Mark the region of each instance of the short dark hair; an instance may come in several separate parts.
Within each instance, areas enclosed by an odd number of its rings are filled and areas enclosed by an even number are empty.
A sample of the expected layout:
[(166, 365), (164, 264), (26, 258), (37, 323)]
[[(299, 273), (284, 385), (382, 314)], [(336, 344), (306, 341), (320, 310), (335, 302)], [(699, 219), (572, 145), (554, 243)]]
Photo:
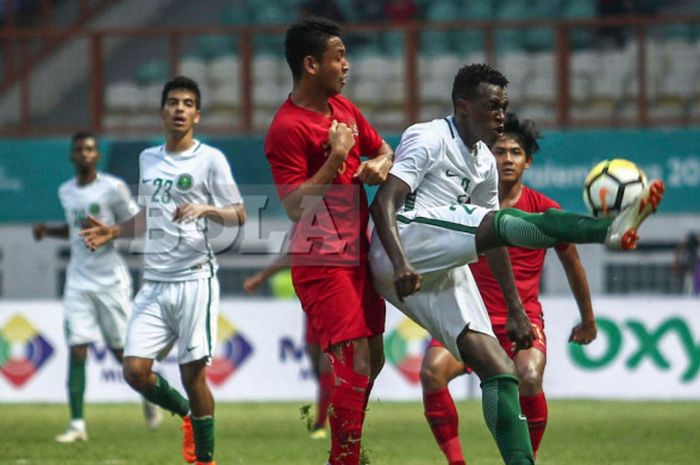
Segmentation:
[(176, 76), (165, 84), (162, 91), (161, 100), (161, 108), (164, 108), (169, 92), (173, 90), (184, 90), (191, 91), (195, 96), (195, 106), (197, 110), (200, 110), (201, 104), (201, 94), (197, 82), (190, 78), (183, 76)]
[(75, 144), (76, 142), (91, 138), (95, 140), (97, 143), (98, 139), (95, 134), (89, 131), (80, 131), (76, 133), (71, 137), (71, 145)]
[(338, 24), (325, 18), (311, 17), (299, 21), (290, 26), (286, 33), (285, 42), (285, 56), (292, 73), (293, 78), (296, 82), (302, 75), (304, 57), (311, 56), (320, 61), (329, 39), (333, 37), (340, 37), (342, 30)]
[(507, 87), (508, 81), (503, 74), (486, 64), (468, 64), (459, 69), (454, 79), (452, 91), (452, 101), (455, 106), (457, 99), (463, 99), (470, 100), (477, 96), (479, 84), (483, 82), (503, 87)]
[(539, 145), (537, 141), (541, 136), (533, 120), (525, 119), (520, 121), (515, 113), (507, 113), (504, 128), (504, 133), (516, 139), (523, 149), (528, 159), (531, 159), (539, 150)]

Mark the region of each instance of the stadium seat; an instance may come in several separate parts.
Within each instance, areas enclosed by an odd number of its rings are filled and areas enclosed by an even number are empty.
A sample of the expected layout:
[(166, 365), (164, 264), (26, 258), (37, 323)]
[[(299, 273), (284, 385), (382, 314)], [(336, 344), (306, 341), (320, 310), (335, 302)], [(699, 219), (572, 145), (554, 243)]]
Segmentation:
[(202, 35), (197, 38), (197, 53), (206, 60), (213, 60), (224, 55), (237, 53), (237, 45), (236, 38), (228, 35), (223, 35), (205, 34), (207, 35)]
[(600, 65), (598, 52), (591, 50), (573, 51), (570, 57), (570, 74), (571, 78), (570, 85), (570, 94), (573, 105), (590, 105), (592, 96), (592, 88), (594, 79), (595, 79)]
[[(524, 31), (520, 28), (499, 28), (496, 32), (495, 36), (496, 48), (499, 53), (509, 51), (519, 51), (524, 49)], [(501, 3), (495, 14), (496, 18), (500, 20), (514, 20), (526, 18), (528, 14), (527, 3), (523, 0), (511, 0)]]
[(186, 76), (197, 81), (200, 85), (208, 83), (209, 79), (207, 63), (199, 56), (191, 55), (192, 56), (187, 56), (182, 59), (179, 64), (178, 74)]
[[(561, 13), (562, 18), (567, 19), (574, 19), (593, 18), (597, 16), (595, 0), (568, 0), (563, 3), (563, 7)], [(592, 28), (588, 27), (578, 27), (570, 30), (570, 43), (572, 48), (579, 49), (587, 47), (591, 42), (591, 36), (593, 32)]]
[[(449, 51), (450, 47), (450, 37), (451, 31), (426, 30), (421, 35), (421, 50), (425, 53), (444, 53)], [(426, 7), (425, 16), (428, 22), (437, 22), (452, 21), (458, 17), (458, 11), (453, 2), (449, 0), (440, 0), (429, 3)]]
[(230, 54), (226, 55), (223, 55), (213, 60), (208, 63), (208, 74), (209, 82), (214, 86), (225, 83), (231, 80), (239, 81), (240, 77), (240, 73), (239, 62), (237, 56)]
[(138, 82), (145, 85), (155, 82), (161, 83), (167, 80), (170, 76), (170, 64), (164, 60), (153, 60), (145, 63), (138, 68), (136, 74)]
[(497, 69), (503, 73), (509, 81), (508, 90), (509, 88), (509, 98), (515, 101), (522, 100), (525, 92), (525, 86), (533, 77), (535, 72), (534, 68), (534, 61), (531, 55), (521, 52), (509, 52), (499, 56), (497, 60)]
[(139, 86), (133, 81), (119, 81), (107, 83), (105, 87), (105, 110), (107, 114), (112, 114), (129, 115), (137, 109), (142, 96)]

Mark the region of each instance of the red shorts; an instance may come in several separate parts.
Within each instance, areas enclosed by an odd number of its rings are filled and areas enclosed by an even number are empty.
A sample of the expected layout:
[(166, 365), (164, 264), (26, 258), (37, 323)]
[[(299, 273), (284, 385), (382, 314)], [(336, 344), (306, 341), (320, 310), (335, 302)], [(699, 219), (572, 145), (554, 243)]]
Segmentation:
[[(535, 336), (533, 343), (533, 348), (538, 350), (545, 354), (546, 354), (546, 336), (544, 332), (544, 323), (542, 319), (537, 317), (529, 316)], [(514, 344), (508, 337), (504, 324), (497, 324), (493, 325), (493, 330), (500, 344), (512, 360), (514, 356), (513, 348)], [(441, 342), (434, 338), (429, 343), (427, 348), (436, 347), (445, 347)], [(468, 366), (466, 371), (471, 372), (471, 370)]]
[(373, 288), (368, 263), (364, 266), (352, 267), (292, 267), (292, 277), (295, 290), (307, 315), (309, 328), (313, 331), (322, 350), (327, 350), (329, 346), (346, 341), (379, 335), (384, 332), (385, 320), (385, 302)]

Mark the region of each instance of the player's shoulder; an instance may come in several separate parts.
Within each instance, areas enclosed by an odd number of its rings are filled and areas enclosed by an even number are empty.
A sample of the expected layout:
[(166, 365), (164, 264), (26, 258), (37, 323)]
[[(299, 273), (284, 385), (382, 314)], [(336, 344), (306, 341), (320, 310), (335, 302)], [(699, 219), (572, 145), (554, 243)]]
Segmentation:
[(112, 174), (108, 173), (100, 172), (99, 177), (100, 181), (111, 187), (120, 187), (126, 185), (124, 180)]
[(165, 148), (164, 144), (160, 144), (155, 146), (147, 147), (140, 153), (139, 158), (141, 162), (148, 160), (160, 159), (164, 157), (165, 153)]
[(193, 150), (193, 154), (200, 156), (205, 159), (212, 164), (219, 165), (223, 163), (229, 164), (226, 156), (221, 149), (208, 144), (202, 142), (196, 141), (197, 145)]
[(329, 98), (329, 101), (334, 105), (343, 107), (348, 110), (355, 112), (360, 112), (359, 108), (347, 97), (341, 94), (337, 94)]
[(415, 123), (408, 127), (403, 133), (401, 138), (406, 140), (413, 139), (420, 139), (421, 143), (431, 147), (434, 147), (442, 144), (446, 139), (450, 138), (450, 129), (449, 122), (445, 119), (436, 119), (431, 121)]
[(60, 195), (64, 195), (70, 192), (74, 189), (76, 185), (76, 181), (75, 177), (73, 177), (61, 183), (58, 189), (59, 196)]
[(554, 200), (543, 193), (526, 185), (523, 185), (521, 196), (523, 196), (534, 206), (537, 211), (544, 211), (550, 208), (554, 208), (561, 209), (559, 203)]

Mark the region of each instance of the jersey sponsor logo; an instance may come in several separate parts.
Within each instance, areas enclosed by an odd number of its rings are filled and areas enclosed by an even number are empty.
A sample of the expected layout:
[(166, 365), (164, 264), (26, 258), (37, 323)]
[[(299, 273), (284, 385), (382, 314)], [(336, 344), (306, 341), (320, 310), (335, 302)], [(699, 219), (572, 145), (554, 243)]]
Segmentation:
[(53, 347), (50, 343), (27, 319), (20, 315), (13, 315), (0, 330), (0, 373), (14, 386), (19, 388), (31, 379), (45, 364), (54, 353)]
[(394, 328), (385, 338), (385, 352), (386, 358), (398, 371), (405, 380), (410, 384), (414, 385), (420, 383), (420, 368), (425, 350), (431, 339), (429, 335), (424, 329), (406, 317), (401, 323)]
[(451, 172), (451, 170), (447, 169), (446, 172), (446, 176), (451, 177), (460, 177), (462, 176), (458, 173)]
[(218, 320), (218, 330), (215, 353), (219, 354), (212, 358), (211, 365), (207, 371), (207, 377), (210, 382), (217, 386), (224, 384), (245, 362), (252, 354), (254, 349), (250, 343), (240, 331), (227, 319), (223, 315), (219, 315)]
[(527, 421), (527, 417), (521, 413), (518, 415), (518, 419), (523, 421)]
[(187, 173), (179, 175), (176, 182), (176, 188), (180, 191), (184, 192), (193, 188), (194, 182), (193, 176)]
[(191, 352), (198, 347), (196, 346), (187, 346), (186, 348), (187, 352)]

